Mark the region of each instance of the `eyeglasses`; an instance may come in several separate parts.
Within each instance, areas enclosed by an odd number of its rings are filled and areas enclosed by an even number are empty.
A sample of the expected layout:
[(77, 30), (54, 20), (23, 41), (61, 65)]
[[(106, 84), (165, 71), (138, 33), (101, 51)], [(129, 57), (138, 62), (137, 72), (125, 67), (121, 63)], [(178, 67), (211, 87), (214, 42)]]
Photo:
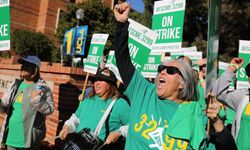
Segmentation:
[(181, 72), (180, 71), (177, 67), (171, 66), (159, 65), (157, 70), (158, 72), (159, 73), (166, 69), (166, 73), (170, 75), (173, 75), (177, 73), (178, 74), (182, 76)]

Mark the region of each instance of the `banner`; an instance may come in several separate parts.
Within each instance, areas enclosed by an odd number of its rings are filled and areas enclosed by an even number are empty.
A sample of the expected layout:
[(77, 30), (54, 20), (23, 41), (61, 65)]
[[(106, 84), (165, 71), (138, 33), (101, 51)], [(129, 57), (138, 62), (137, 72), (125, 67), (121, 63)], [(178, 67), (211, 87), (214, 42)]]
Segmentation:
[(211, 89), (212, 89), (213, 83), (215, 83), (215, 82), (217, 78), (218, 58), (219, 39), (219, 25), (220, 7), (221, 5), (220, 0), (211, 0), (209, 1), (208, 20), (208, 39), (207, 54), (206, 73), (206, 83), (205, 94), (206, 96)]
[(191, 46), (193, 47), (182, 48), (175, 50), (171, 51), (170, 53), (171, 59), (175, 59), (179, 57), (180, 56), (185, 56), (184, 53), (187, 52), (197, 52), (197, 50), (196, 46)]
[(71, 28), (71, 29), (66, 31), (64, 37), (63, 43), (63, 47), (64, 55), (73, 55), (71, 56), (80, 55), (84, 55), (85, 46), (87, 34), (88, 28), (88, 26), (80, 26), (76, 28)]
[(90, 47), (89, 52), (86, 63), (84, 65), (84, 71), (87, 72), (94, 74), (96, 74), (98, 68), (100, 63), (100, 59), (103, 54), (103, 51), (107, 40), (109, 35), (107, 34), (93, 34)]
[(64, 35), (63, 44), (63, 49), (64, 55), (72, 55), (74, 53), (73, 50), (75, 38), (74, 34), (75, 36), (75, 28), (71, 28), (71, 29), (66, 31)]
[(157, 70), (158, 66), (161, 62), (161, 60), (162, 54), (160, 53), (150, 53), (150, 55), (149, 55), (147, 63), (145, 64), (143, 69), (142, 74), (145, 78), (156, 78), (157, 74)]
[(184, 56), (186, 56), (190, 58), (192, 62), (193, 66), (192, 65), (193, 69), (195, 69), (199, 71), (199, 66), (195, 63), (199, 60), (202, 59), (202, 52), (184, 52)]
[(1, 16), (0, 23), (0, 51), (9, 50), (10, 50), (10, 4), (9, 0), (0, 0), (0, 12)]
[(137, 70), (142, 71), (143, 69), (144, 64), (146, 63), (152, 47), (154, 44), (157, 37), (157, 35), (155, 32), (148, 28), (138, 23), (131, 19), (129, 19), (130, 24), (129, 25), (128, 32), (129, 30), (129, 37), (128, 44), (131, 60), (133, 64)]
[(238, 69), (237, 74), (237, 89), (242, 88), (250, 88), (247, 75), (246, 76), (245, 68), (248, 63), (250, 63), (250, 41), (242, 40), (240, 40), (239, 43), (239, 57), (244, 59), (244, 63), (241, 68)]
[(85, 45), (87, 37), (88, 26), (87, 25), (85, 26), (81, 26), (76, 29), (76, 36), (75, 43), (76, 41), (75, 46), (75, 53), (73, 54), (78, 55), (84, 56), (82, 55), (84, 55)]
[(158, 35), (155, 45), (154, 45), (152, 50), (155, 52), (170, 52), (175, 49), (181, 49), (183, 30), (184, 19), (185, 7), (185, 0), (164, 0), (162, 1), (155, 1), (154, 6), (154, 11), (152, 19), (152, 28)]

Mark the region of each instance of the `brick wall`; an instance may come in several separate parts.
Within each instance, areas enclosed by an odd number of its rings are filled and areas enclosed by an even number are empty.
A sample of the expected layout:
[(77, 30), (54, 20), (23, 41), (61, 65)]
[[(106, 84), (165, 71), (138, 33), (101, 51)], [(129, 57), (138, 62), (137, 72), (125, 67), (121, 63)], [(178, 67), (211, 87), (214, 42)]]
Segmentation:
[(55, 36), (56, 27), (56, 23), (58, 12), (58, 8), (65, 9), (66, 9), (66, 4), (69, 3), (63, 0), (26, 0), (22, 1), (18, 0), (11, 0), (10, 3), (11, 26), (11, 32), (15, 29), (27, 29), (33, 31), (40, 32), (46, 35), (58, 45), (58, 40)]
[[(45, 140), (52, 144), (61, 145), (59, 140), (55, 141), (54, 137), (59, 134), (60, 131), (65, 120), (67, 120), (76, 109), (79, 103), (77, 99), (80, 93), (84, 83), (86, 73), (80, 68), (63, 67), (61, 64), (53, 64), (50, 67), (47, 62), (43, 62), (41, 66), (41, 76), (48, 84), (51, 88), (53, 92), (54, 103), (55, 105), (55, 110), (53, 114), (47, 117), (46, 121), (47, 131)], [(15, 63), (13, 64), (6, 64), (0, 63), (0, 81), (13, 79), (19, 77), (20, 65)], [(0, 125), (2, 125), (3, 120), (4, 116), (0, 114)], [(3, 94), (3, 87), (0, 87), (0, 99)], [(90, 74), (90, 79), (92, 76)]]

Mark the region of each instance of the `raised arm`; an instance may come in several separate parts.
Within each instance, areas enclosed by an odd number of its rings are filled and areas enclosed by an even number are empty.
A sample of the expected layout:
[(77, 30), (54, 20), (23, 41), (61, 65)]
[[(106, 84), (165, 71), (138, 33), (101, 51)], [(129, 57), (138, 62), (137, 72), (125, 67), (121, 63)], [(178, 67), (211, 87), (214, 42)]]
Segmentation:
[(126, 89), (131, 80), (134, 73), (135, 69), (131, 61), (129, 53), (128, 42), (128, 27), (129, 23), (128, 22), (128, 18), (130, 10), (130, 6), (128, 3), (124, 2), (125, 3), (115, 5), (114, 13), (116, 20), (115, 39), (115, 55), (117, 66), (118, 68), (123, 81), (124, 87)]
[(242, 97), (244, 97), (244, 90), (239, 90), (229, 91), (229, 85), (234, 77), (235, 77), (237, 69), (241, 67), (244, 61), (240, 58), (233, 58), (231, 61), (231, 62), (228, 69), (220, 76), (216, 82), (214, 87), (213, 88), (213, 92), (217, 97), (218, 100), (226, 104), (235, 110), (237, 110), (238, 107), (240, 103), (239, 100)]

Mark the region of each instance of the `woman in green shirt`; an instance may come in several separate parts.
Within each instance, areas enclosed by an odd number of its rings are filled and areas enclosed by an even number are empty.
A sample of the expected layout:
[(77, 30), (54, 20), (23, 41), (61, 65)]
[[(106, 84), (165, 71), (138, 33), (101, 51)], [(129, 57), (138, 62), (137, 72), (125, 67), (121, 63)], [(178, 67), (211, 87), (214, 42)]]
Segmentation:
[(144, 149), (142, 150), (151, 149), (159, 150), (168, 149), (172, 150), (179, 149), (200, 149), (203, 142), (206, 137), (204, 124), (203, 123), (203, 115), (198, 102), (197, 81), (193, 70), (189, 64), (182, 60), (174, 60), (164, 63), (158, 67), (158, 74), (156, 78), (156, 85), (149, 82), (142, 76), (140, 72), (136, 70), (132, 63), (129, 55), (128, 40), (128, 30), (129, 24), (127, 20), (130, 10), (129, 4), (125, 2), (126, 3), (118, 4), (115, 7), (114, 12), (117, 23), (116, 22), (115, 41), (115, 54), (117, 66), (123, 81), (124, 87), (126, 88), (125, 95), (129, 98), (131, 105), (131, 118), (129, 124), (128, 134), (125, 147), (127, 150)]
[(128, 124), (130, 113), (130, 108), (128, 104), (124, 99), (120, 97), (120, 94), (116, 85), (117, 80), (114, 73), (107, 69), (99, 69), (95, 77), (94, 89), (90, 95), (90, 97), (84, 99), (80, 104), (76, 111), (71, 117), (70, 119), (66, 121), (59, 135), (62, 140), (66, 138), (68, 134), (74, 132), (78, 132), (85, 128), (90, 128), (91, 131), (94, 132), (100, 120), (111, 102), (111, 101), (116, 100), (116, 101), (111, 111), (109, 116), (101, 129), (100, 133), (98, 136), (101, 140), (105, 141), (108, 136), (110, 132), (118, 131), (121, 126)]
[(5, 122), (2, 129), (0, 136), (1, 141), (1, 145), (6, 147), (11, 150), (20, 149), (40, 149), (41, 140), (45, 137), (46, 131), (46, 124), (45, 126), (46, 115), (49, 115), (53, 113), (54, 109), (53, 97), (51, 89), (47, 85), (44, 80), (40, 79), (40, 59), (35, 56), (30, 55), (24, 58), (21, 58), (17, 61), (21, 64), (20, 77), (22, 79), (16, 79), (11, 88), (4, 94), (3, 99), (1, 106), (6, 108), (6, 115)]

